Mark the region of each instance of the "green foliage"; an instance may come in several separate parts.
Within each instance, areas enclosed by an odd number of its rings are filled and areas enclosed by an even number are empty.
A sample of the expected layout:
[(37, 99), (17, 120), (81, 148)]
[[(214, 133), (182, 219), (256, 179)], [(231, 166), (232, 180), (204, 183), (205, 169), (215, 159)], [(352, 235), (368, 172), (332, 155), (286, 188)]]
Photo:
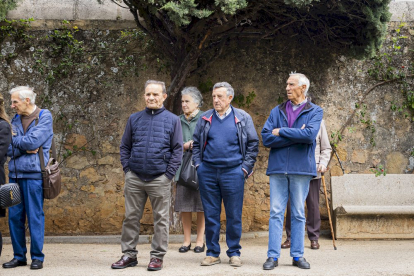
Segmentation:
[(343, 137), (341, 133), (339, 132), (341, 131), (332, 131), (331, 136), (331, 138), (330, 143), (332, 147), (337, 148), (339, 142), (343, 140)]
[[(319, 0), (257, 0), (253, 1), (243, 0), (149, 0), (137, 1), (123, 0), (124, 4), (133, 9), (137, 10), (141, 16), (151, 28), (142, 28), (151, 33), (160, 32), (172, 36), (172, 40), (178, 39), (183, 35), (182, 31), (187, 32), (201, 20), (205, 29), (213, 30), (218, 24), (224, 27), (216, 29), (221, 35), (228, 30), (242, 35), (243, 29), (233, 29), (245, 23), (256, 30), (258, 38), (273, 36), (277, 37), (276, 26), (289, 25), (292, 34), (308, 37), (318, 47), (330, 49), (358, 58), (372, 57), (381, 46), (387, 31), (387, 23), (390, 19), (391, 15), (388, 10), (389, 0), (363, 1), (347, 0), (341, 1)], [(197, 29), (196, 33), (204, 34), (202, 29)], [(169, 21), (164, 21), (166, 15)], [(176, 26), (169, 26), (171, 22)]]
[(180, 1), (174, 1), (168, 2), (160, 8), (166, 10), (171, 20), (180, 26), (183, 25), (188, 25), (191, 21), (192, 17), (200, 18), (205, 18), (211, 15), (213, 12), (206, 9), (197, 9), (197, 5), (194, 0), (184, 0)]
[(376, 146), (375, 137), (376, 130), (375, 123), (376, 123), (367, 113), (367, 105), (363, 103), (359, 104), (357, 104), (359, 103), (355, 104), (355, 108), (359, 111), (357, 112), (359, 119), (359, 123), (360, 123), (365, 126), (365, 128), (369, 130), (370, 139), (370, 143), (373, 147)]
[(29, 39), (33, 37), (27, 34), (27, 30), (30, 29), (30, 22), (34, 21), (33, 17), (28, 19), (12, 20), (3, 19), (5, 20), (0, 20), (1, 25), (0, 26), (0, 42), (2, 42), (5, 38), (9, 37), (13, 37), (17, 40), (22, 40), (27, 41), (25, 40)]
[(256, 96), (255, 92), (253, 91), (250, 91), (246, 97), (242, 94), (239, 95), (234, 97), (235, 98), (231, 101), (239, 107), (241, 108), (245, 107), (249, 108), (251, 104)]
[(377, 177), (381, 175), (386, 176), (386, 171), (383, 166), (384, 165), (380, 165), (376, 168), (371, 169), (371, 173), (372, 171), (375, 175)]
[[(404, 47), (412, 47), (408, 39), (408, 36), (402, 33), (407, 32), (406, 24), (403, 21), (396, 29), (392, 31), (392, 35), (390, 38), (391, 45), (382, 52), (378, 52), (376, 56), (372, 58), (372, 66), (368, 70), (368, 74), (374, 79), (380, 82), (387, 83), (397, 83), (396, 90), (400, 92), (403, 96), (403, 101), (399, 103), (392, 101), (390, 107), (391, 111), (400, 113), (403, 117), (414, 121), (414, 86), (410, 80), (408, 79), (413, 77), (414, 69), (413, 63), (404, 63), (405, 60), (409, 60), (410, 56), (405, 56)], [(400, 64), (402, 60), (404, 64)], [(408, 49), (412, 51), (414, 49)]]
[(16, 8), (18, 0), (1, 0), (0, 3), (0, 22), (5, 19), (8, 12), (9, 11), (14, 9), (15, 8)]
[(212, 81), (212, 80), (209, 79), (204, 82), (200, 82), (198, 86), (199, 89), (202, 94), (206, 94), (207, 93), (212, 92), (212, 89), (214, 85)]

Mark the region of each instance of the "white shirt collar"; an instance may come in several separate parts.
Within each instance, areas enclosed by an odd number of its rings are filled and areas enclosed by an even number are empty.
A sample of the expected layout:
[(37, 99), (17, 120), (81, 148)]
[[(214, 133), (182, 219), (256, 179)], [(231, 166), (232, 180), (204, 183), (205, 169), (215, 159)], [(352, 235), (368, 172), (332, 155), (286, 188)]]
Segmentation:
[(230, 114), (232, 110), (231, 106), (229, 106), (229, 107), (223, 115), (221, 115), (215, 110), (217, 116), (221, 119), (223, 119)]

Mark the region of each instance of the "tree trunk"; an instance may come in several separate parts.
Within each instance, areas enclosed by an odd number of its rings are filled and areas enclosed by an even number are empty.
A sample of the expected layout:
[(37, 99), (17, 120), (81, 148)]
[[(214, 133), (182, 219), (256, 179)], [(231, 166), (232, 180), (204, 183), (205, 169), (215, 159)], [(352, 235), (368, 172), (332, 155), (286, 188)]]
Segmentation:
[(184, 59), (175, 66), (172, 67), (172, 71), (176, 71), (171, 73), (171, 83), (168, 89), (167, 88), (168, 97), (165, 104), (166, 108), (175, 114), (181, 114), (180, 93), (185, 84), (185, 82), (189, 75), (193, 67), (196, 63), (200, 55), (201, 51), (198, 49), (193, 49), (188, 53)]

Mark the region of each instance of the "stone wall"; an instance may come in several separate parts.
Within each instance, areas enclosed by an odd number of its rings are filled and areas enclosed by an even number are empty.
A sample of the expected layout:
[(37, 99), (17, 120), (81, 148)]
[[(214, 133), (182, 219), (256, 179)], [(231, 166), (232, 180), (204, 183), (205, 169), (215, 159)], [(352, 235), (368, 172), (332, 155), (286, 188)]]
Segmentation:
[[(169, 83), (168, 66), (152, 47), (151, 41), (143, 34), (130, 29), (118, 30), (114, 28), (115, 22), (83, 21), (79, 19), (62, 28), (60, 21), (46, 20), (31, 23), (36, 27), (26, 32), (32, 37), (6, 37), (0, 43), (2, 56), (0, 60), (0, 90), (7, 100), (7, 91), (17, 85), (33, 85), (38, 95), (37, 104), (43, 108), (49, 108), (54, 115), (55, 135), (61, 159), (68, 155), (63, 165), (63, 191), (57, 199), (45, 201), (46, 235), (98, 234), (120, 234), (124, 211), (123, 186), (123, 174), (119, 159), (119, 144), (128, 115), (144, 108), (143, 95), (143, 85), (147, 79), (160, 79)], [(211, 84), (220, 81), (227, 81), (235, 87), (236, 95), (246, 96), (253, 90), (257, 96), (249, 106), (243, 106), (253, 117), (258, 134), (272, 108), (285, 98), (285, 84), (289, 72), (296, 71), (306, 73), (311, 81), (310, 93), (315, 101), (324, 108), (326, 125), (329, 133), (339, 130), (356, 108), (355, 104), (370, 87), (378, 83), (367, 72), (373, 65), (373, 61), (359, 61), (322, 51), (306, 40), (285, 37), (277, 41), (247, 41), (230, 43), (220, 59), (211, 67), (187, 80), (186, 85), (195, 85), (201, 89), (205, 98), (204, 111), (212, 107), (209, 89)], [(412, 134), (414, 124), (397, 111), (391, 110), (392, 106), (404, 101), (399, 85), (393, 82), (374, 89), (365, 100), (367, 117), (374, 121), (375, 133), (356, 117), (345, 130), (342, 141), (338, 142), (337, 151), (347, 173), (371, 173), (372, 168), (382, 164), (389, 173), (413, 173), (414, 165)], [(254, 175), (246, 181), (243, 215), (243, 231), (267, 230), (269, 214), (269, 182), (266, 174), (268, 150), (261, 145)], [(410, 22), (401, 31), (407, 38), (400, 41), (401, 54), (392, 57), (403, 71), (412, 66), (414, 24)], [(53, 52), (52, 45), (66, 47), (77, 43), (68, 37), (61, 41), (66, 28), (74, 33), (75, 40), (84, 44), (82, 53)], [(389, 52), (400, 22), (390, 22), (389, 34), (382, 51)], [(144, 234), (152, 232), (152, 214), (148, 201), (142, 222)], [(328, 188), (330, 175), (342, 175), (339, 163), (333, 157), (327, 177)], [(181, 230), (176, 214), (171, 222), (171, 232)], [(322, 219), (327, 218), (324, 199), (321, 194)], [(8, 232), (6, 220), (0, 220), (0, 230)], [(57, 27), (61, 28), (58, 34), (53, 31)], [(325, 219), (322, 228), (328, 229)], [(221, 216), (225, 228), (225, 214)], [(372, 147), (371, 138), (375, 141), (376, 145)]]

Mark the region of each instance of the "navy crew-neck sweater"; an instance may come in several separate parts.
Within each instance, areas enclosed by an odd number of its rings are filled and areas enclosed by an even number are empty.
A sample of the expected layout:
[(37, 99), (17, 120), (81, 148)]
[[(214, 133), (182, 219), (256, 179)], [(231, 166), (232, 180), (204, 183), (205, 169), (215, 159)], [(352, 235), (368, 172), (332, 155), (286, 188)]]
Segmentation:
[(242, 163), (242, 158), (237, 131), (233, 109), (230, 114), (223, 119), (220, 119), (214, 111), (213, 113), (211, 125), (207, 138), (207, 144), (203, 156), (203, 161), (208, 163), (208, 165), (221, 168), (234, 167)]

